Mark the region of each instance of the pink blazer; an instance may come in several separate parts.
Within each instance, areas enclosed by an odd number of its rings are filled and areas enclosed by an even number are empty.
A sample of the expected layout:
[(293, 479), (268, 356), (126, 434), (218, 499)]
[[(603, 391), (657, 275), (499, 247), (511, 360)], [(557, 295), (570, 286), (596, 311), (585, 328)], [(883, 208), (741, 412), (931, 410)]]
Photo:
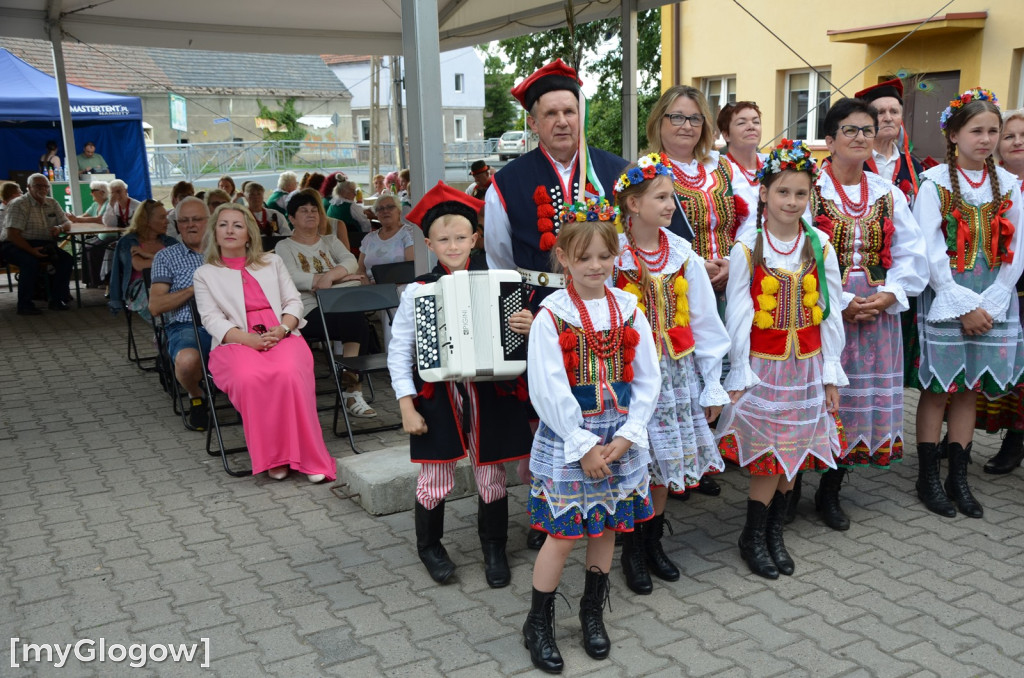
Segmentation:
[[(195, 271), (193, 278), (194, 294), (203, 325), (212, 338), (211, 350), (220, 345), (229, 330), (235, 327), (247, 332), (246, 315), (241, 272), (226, 267), (204, 264)], [(272, 252), (263, 255), (266, 266), (246, 269), (259, 283), (279, 321), (285, 312), (299, 319), (298, 330), (306, 325), (303, 304), (298, 291), (281, 258)]]

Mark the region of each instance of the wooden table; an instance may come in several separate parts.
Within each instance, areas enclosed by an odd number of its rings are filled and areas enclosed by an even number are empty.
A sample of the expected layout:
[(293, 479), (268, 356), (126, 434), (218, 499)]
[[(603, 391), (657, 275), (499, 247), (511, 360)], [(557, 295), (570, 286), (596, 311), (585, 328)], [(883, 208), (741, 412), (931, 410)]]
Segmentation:
[(103, 224), (87, 223), (72, 224), (71, 230), (64, 234), (71, 242), (74, 265), (73, 273), (76, 290), (76, 298), (77, 306), (81, 309), (80, 278), (80, 271), (78, 247), (79, 241), (82, 246), (82, 255), (84, 256), (86, 242), (89, 237), (107, 234), (120, 234), (125, 230), (115, 227), (110, 227)]

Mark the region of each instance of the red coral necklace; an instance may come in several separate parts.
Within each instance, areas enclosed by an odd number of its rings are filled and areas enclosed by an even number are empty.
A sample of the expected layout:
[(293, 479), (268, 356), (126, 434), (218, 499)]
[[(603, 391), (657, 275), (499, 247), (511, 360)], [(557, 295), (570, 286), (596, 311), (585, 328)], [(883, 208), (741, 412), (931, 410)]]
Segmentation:
[(868, 204), (868, 181), (865, 173), (861, 172), (860, 187), (860, 200), (854, 203), (847, 195), (842, 184), (835, 177), (832, 170), (831, 163), (826, 165), (826, 172), (830, 178), (839, 196), (845, 212), (848, 216), (856, 218), (862, 216), (867, 212)]
[(588, 347), (602, 360), (607, 359), (617, 354), (620, 346), (622, 335), (622, 321), (618, 306), (610, 289), (605, 288), (605, 296), (609, 307), (610, 323), (610, 329), (604, 337), (594, 330), (593, 324), (584, 302), (580, 297), (574, 286), (570, 284), (567, 291), (570, 299), (578, 312)]
[(638, 246), (635, 247), (635, 252), (644, 262), (650, 271), (654, 273), (661, 272), (667, 264), (670, 251), (668, 237), (664, 231), (659, 231), (659, 241), (658, 248), (653, 251), (644, 250)]
[(771, 249), (780, 255), (787, 256), (795, 252), (801, 241), (802, 231), (797, 233), (798, 235), (792, 247), (788, 251), (784, 251), (776, 247), (772, 242), (769, 230), (764, 227), (763, 233), (768, 244)]
[(685, 186), (692, 189), (698, 189), (702, 187), (706, 180), (707, 173), (703, 165), (697, 162), (697, 174), (693, 177), (687, 174), (678, 166), (672, 162), (672, 169), (676, 181)]
[(763, 164), (760, 158), (755, 153), (756, 168), (753, 170), (748, 170), (744, 167), (729, 153), (727, 153), (727, 157), (738, 167), (750, 186), (754, 186), (757, 185), (756, 174), (762, 168)]
[(986, 166), (984, 167), (980, 179), (977, 183), (971, 180), (969, 176), (965, 173), (963, 169), (958, 166), (958, 171), (965, 181), (974, 189), (978, 189), (986, 182), (988, 171)]

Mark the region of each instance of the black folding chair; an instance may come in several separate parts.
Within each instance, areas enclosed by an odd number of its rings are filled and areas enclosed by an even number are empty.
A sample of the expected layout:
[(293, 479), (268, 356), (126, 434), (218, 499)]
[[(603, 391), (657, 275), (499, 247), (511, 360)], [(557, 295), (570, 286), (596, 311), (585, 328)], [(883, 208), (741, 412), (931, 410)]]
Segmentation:
[[(355, 445), (354, 434), (366, 434), (394, 430), (401, 427), (401, 422), (373, 427), (353, 430), (343, 395), (344, 391), (340, 378), (342, 371), (347, 370), (365, 378), (370, 390), (370, 401), (374, 400), (371, 374), (387, 371), (386, 352), (350, 357), (334, 355), (328, 325), (328, 316), (335, 314), (373, 312), (397, 308), (400, 301), (396, 284), (378, 284), (365, 286), (333, 288), (316, 292), (318, 304), (321, 311), (327, 356), (332, 369), (336, 390), (333, 426), (333, 433), (339, 437), (347, 435), (354, 453), (363, 453)], [(344, 418), (346, 428), (343, 432), (338, 429), (339, 409)]]
[[(199, 350), (203, 378), (202, 382), (210, 415), (212, 426), (207, 429), (206, 442), (206, 453), (211, 456), (221, 456), (225, 471), (232, 476), (239, 477), (252, 475), (252, 468), (241, 470), (232, 469), (228, 461), (228, 455), (248, 451), (247, 446), (233, 447), (229, 448), (225, 446), (220, 418), (216, 401), (217, 394), (222, 393), (217, 387), (209, 370), (206, 356)], [(201, 321), (195, 300), (194, 297), (188, 301), (191, 312), (193, 328), (197, 347), (202, 345), (200, 334)], [(237, 412), (229, 401), (226, 406), (221, 406), (221, 412)], [(240, 413), (236, 421), (227, 423), (222, 426), (242, 424)], [(212, 437), (216, 434), (218, 449), (214, 450), (212, 446)]]
[(416, 277), (414, 261), (403, 261), (395, 263), (378, 265), (371, 268), (373, 280), (378, 284), (393, 283), (397, 285), (408, 284), (414, 281)]
[[(158, 371), (159, 354), (150, 356), (141, 356), (137, 344), (133, 324), (133, 316), (138, 315), (125, 305), (124, 308), (128, 331), (127, 346), (127, 355), (129, 360), (136, 364), (139, 369), (145, 372), (151, 372)], [(143, 272), (143, 281), (148, 294), (149, 289), (151, 285), (151, 270), (146, 268)], [(144, 321), (143, 326), (148, 326)]]

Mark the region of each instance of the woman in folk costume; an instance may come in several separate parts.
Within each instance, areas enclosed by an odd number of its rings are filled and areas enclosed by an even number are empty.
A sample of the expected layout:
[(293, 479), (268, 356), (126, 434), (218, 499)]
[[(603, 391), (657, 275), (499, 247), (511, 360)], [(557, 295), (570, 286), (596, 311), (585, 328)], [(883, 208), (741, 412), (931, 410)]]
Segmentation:
[(666, 502), (670, 491), (679, 494), (696, 487), (704, 474), (725, 470), (708, 422), (713, 421), (730, 398), (720, 384), (722, 364), (731, 342), (715, 309), (715, 296), (703, 263), (686, 241), (667, 230), (675, 209), (671, 171), (667, 156), (653, 153), (643, 157), (618, 178), (614, 192), (625, 228), (619, 239), (622, 250), (616, 265), (615, 286), (637, 296), (638, 306), (650, 323), (661, 369), (661, 384), (654, 415), (647, 425), (652, 462), (649, 468), (655, 515), (651, 522), (638, 524), (632, 533), (623, 534), (622, 564), (628, 587), (639, 595), (652, 593), (651, 573), (664, 581), (677, 581), (681, 574), (662, 549)]
[[(1018, 387), (1005, 397), (991, 401), (986, 398), (978, 398), (978, 419), (976, 427), (992, 432), (1002, 429), (1006, 431), (999, 450), (996, 455), (987, 461), (983, 468), (985, 473), (994, 474), (1010, 473), (1019, 466), (1024, 458), (1024, 388)], [(1017, 178), (1018, 189), (1024, 179), (1024, 108), (1003, 112), (1003, 126), (995, 155), (1001, 165)], [(1024, 310), (1024, 276), (1017, 281), (1017, 293), (1019, 309)]]
[(838, 257), (843, 283), (843, 297), (835, 299), (844, 323), (846, 343), (841, 360), (850, 384), (841, 391), (840, 414), (848, 444), (838, 468), (823, 475), (814, 502), (825, 524), (835, 530), (847, 530), (850, 523), (839, 503), (839, 491), (848, 468), (867, 465), (885, 468), (903, 458), (903, 345), (899, 313), (908, 309), (909, 299), (921, 293), (928, 281), (928, 270), (920, 228), (909, 209), (905, 195), (888, 180), (862, 168), (870, 155), (878, 120), (876, 111), (861, 99), (837, 100), (825, 117), (825, 140), (832, 157), (824, 166), (811, 197), (815, 226), (827, 233)]
[[(444, 528), (445, 499), (454, 486), (456, 461), (469, 455), (478, 491), (478, 531), (484, 556), (485, 579), (493, 589), (509, 585), (511, 575), (506, 555), (508, 507), (504, 462), (528, 456), (531, 436), (528, 420), (525, 389), (521, 379), (497, 382), (424, 383), (416, 371), (415, 342), (416, 321), (415, 297), (419, 284), (412, 284), (405, 288), (394, 320), (388, 352), (388, 366), (401, 411), (404, 430), (410, 434), (411, 461), (421, 464), (416, 489), (415, 522), (418, 555), (432, 578), (439, 583), (447, 582), (456, 569), (441, 541)], [(439, 260), (432, 272), (417, 279), (418, 283), (434, 282), (456, 270), (486, 270), (484, 259), (469, 256), (476, 242), (476, 215), (483, 202), (440, 182), (427, 192), (406, 218), (423, 229), (427, 246)], [(519, 334), (528, 334), (533, 315), (526, 309), (509, 317), (509, 329)]]
[(553, 619), (556, 592), (567, 559), (578, 539), (586, 540), (586, 567), (584, 591), (579, 610), (584, 649), (591, 658), (605, 659), (612, 648), (603, 620), (603, 608), (608, 596), (608, 577), (615, 545), (615, 532), (628, 532), (653, 516), (649, 490), (647, 424), (653, 412), (661, 380), (650, 327), (638, 309), (636, 296), (607, 286), (619, 250), (618, 235), (611, 219), (596, 219), (566, 222), (560, 230), (554, 253), (569, 275), (568, 287), (545, 298), (530, 332), (528, 367), (531, 401), (541, 421), (531, 450), (530, 465), (532, 476), (529, 503), (532, 525), (549, 533), (534, 564), (532, 604), (522, 631), (534, 665), (550, 673), (562, 672), (563, 662), (555, 640)]
[[(926, 239), (931, 282), (919, 301), (920, 359), (916, 385), (922, 389), (917, 415), (919, 465), (918, 496), (929, 510), (945, 517), (955, 517), (957, 510), (970, 517), (982, 518), (983, 508), (970, 491), (967, 478), (979, 392), (989, 398), (1001, 397), (1021, 382), (1024, 365), (1024, 344), (1015, 287), (1024, 268), (1021, 197), (1015, 176), (995, 164), (991, 155), (997, 144), (1002, 122), (996, 98), (990, 91), (976, 87), (953, 100), (939, 118), (947, 144), (946, 162), (926, 171), (914, 211)], [(938, 447), (944, 413), (948, 419), (947, 429), (949, 473), (944, 484), (940, 482), (940, 462)]]
[(842, 294), (838, 261), (826, 235), (801, 219), (810, 199), (816, 167), (807, 146), (785, 140), (770, 153), (759, 173), (760, 187), (756, 230), (742, 235), (733, 248), (729, 279), (726, 327), (733, 340), (730, 355), (732, 368), (724, 384), (733, 400), (723, 411), (717, 428), (723, 455), (750, 470), (750, 484), (746, 523), (739, 540), (740, 553), (754, 574), (773, 579), (794, 573), (795, 565), (783, 542), (783, 525), (795, 478), (800, 471), (833, 468), (843, 449), (841, 431), (836, 418), (839, 402), (838, 388), (848, 384), (840, 359), (845, 334), (837, 303)]

